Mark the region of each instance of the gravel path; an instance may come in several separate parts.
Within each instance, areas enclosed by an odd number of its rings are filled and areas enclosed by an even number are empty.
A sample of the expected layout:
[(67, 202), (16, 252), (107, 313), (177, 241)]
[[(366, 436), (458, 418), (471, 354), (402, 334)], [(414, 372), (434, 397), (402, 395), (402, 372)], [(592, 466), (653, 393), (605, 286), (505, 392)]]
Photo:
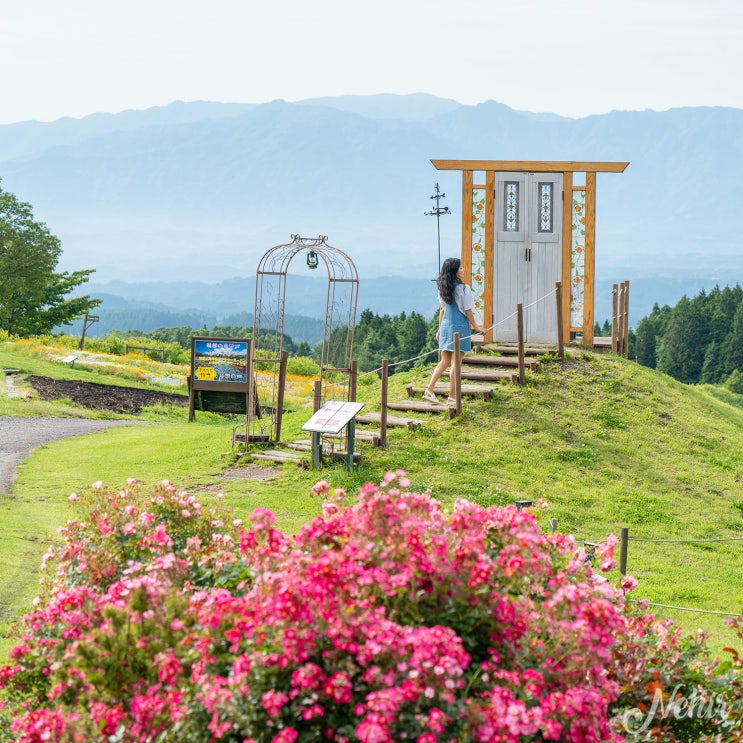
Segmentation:
[(32, 418), (5, 416), (0, 416), (0, 494), (7, 493), (13, 482), (16, 466), (36, 448), (51, 441), (73, 436), (83, 435), (104, 430), (113, 426), (130, 425), (152, 425), (142, 421), (48, 418), (36, 417)]

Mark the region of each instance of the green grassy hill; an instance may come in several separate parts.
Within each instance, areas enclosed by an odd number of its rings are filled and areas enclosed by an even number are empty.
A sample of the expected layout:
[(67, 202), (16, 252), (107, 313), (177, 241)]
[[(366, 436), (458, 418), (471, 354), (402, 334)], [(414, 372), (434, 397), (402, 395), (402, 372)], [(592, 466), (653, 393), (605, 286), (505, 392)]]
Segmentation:
[[(196, 423), (177, 422), (164, 426), (115, 429), (90, 437), (60, 441), (42, 448), (23, 464), (11, 495), (0, 495), (0, 574), (0, 612), (5, 608), (6, 620), (20, 613), (37, 588), (32, 544), (40, 558), (54, 532), (54, 526), (70, 516), (66, 495), (99, 479), (117, 488), (131, 475), (150, 484), (165, 477), (208, 498), (219, 490), (242, 516), (259, 506), (273, 508), (282, 529), (291, 530), (318, 513), (318, 503), (308, 496), (309, 488), (320, 476), (352, 493), (366, 480), (379, 480), (387, 469), (405, 469), (415, 490), (429, 490), (446, 505), (461, 497), (487, 505), (503, 505), (524, 499), (547, 503), (539, 512), (540, 524), (556, 517), (559, 530), (593, 542), (628, 526), (631, 540), (627, 570), (641, 582), (634, 595), (656, 603), (715, 612), (743, 613), (743, 410), (704, 388), (687, 387), (659, 373), (614, 356), (572, 350), (566, 362), (547, 361), (540, 372), (528, 375), (524, 387), (504, 383), (490, 401), (467, 401), (461, 419), (432, 416), (417, 430), (390, 429), (386, 450), (365, 447), (361, 464), (349, 475), (340, 464), (328, 465), (319, 473), (287, 465), (261, 480), (255, 465), (246, 465), (243, 478), (222, 476), (232, 459), (230, 441), (233, 421), (216, 422), (197, 416)], [(734, 641), (718, 615), (650, 607), (691, 630), (701, 626), (711, 633), (716, 649)], [(391, 376), (390, 399), (405, 398), (404, 385), (426, 381), (429, 368)], [(284, 439), (306, 437), (299, 430), (310, 414), (309, 401), (284, 417)], [(360, 377), (359, 396), (369, 410), (379, 409), (379, 384), (374, 374)], [(0, 413), (20, 414), (24, 401), (3, 401)], [(41, 514), (36, 522), (28, 521), (36, 508)], [(690, 539), (727, 541), (658, 541)], [(0, 349), (0, 368), (7, 365)]]

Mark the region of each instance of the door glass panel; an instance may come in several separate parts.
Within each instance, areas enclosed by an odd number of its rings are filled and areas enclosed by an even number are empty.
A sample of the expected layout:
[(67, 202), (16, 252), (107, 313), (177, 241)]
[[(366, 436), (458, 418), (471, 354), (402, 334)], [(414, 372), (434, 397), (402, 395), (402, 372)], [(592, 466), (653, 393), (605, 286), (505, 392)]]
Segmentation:
[(553, 182), (538, 182), (539, 203), (538, 226), (538, 232), (543, 233), (551, 233), (553, 230)]
[(503, 230), (507, 232), (519, 232), (519, 182), (511, 181), (504, 182), (504, 205)]

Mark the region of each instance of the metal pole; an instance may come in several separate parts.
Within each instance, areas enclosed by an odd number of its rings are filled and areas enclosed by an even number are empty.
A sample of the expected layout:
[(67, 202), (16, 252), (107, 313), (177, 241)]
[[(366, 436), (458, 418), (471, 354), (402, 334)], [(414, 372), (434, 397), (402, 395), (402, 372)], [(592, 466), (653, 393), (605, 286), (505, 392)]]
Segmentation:
[(424, 212), (424, 215), (429, 216), (437, 216), (437, 222), (438, 254), (438, 267), (440, 273), (441, 265), (440, 232), (440, 216), (443, 214), (450, 214), (449, 206), (441, 207), (439, 201), (445, 197), (445, 193), (440, 193), (438, 182), (435, 185), (435, 194), (429, 197), (436, 202), (436, 207), (429, 212)]
[(441, 269), (441, 259), (440, 236), (440, 216), (437, 212), (437, 234), (438, 256), (438, 261), (439, 273)]

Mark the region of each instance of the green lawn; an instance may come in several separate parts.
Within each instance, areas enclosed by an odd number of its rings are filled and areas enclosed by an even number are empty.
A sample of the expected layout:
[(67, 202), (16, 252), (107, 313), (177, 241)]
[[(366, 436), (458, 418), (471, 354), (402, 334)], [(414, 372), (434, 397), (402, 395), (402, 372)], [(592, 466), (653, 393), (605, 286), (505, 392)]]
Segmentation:
[[(538, 519), (546, 528), (549, 518), (557, 518), (558, 529), (592, 541), (628, 526), (631, 539), (733, 539), (740, 540), (700, 543), (631, 541), (627, 569), (641, 581), (634, 595), (659, 603), (712, 611), (743, 613), (743, 410), (702, 388), (688, 387), (656, 372), (612, 356), (573, 350), (566, 363), (547, 362), (541, 372), (529, 375), (525, 387), (504, 383), (489, 402), (470, 401), (460, 419), (432, 416), (417, 430), (390, 429), (386, 450), (365, 447), (361, 464), (348, 474), (341, 463), (325, 466), (321, 473), (286, 465), (266, 480), (221, 478), (234, 461), (231, 440), (232, 422), (199, 415), (195, 424), (185, 424), (185, 411), (168, 413), (170, 424), (112, 429), (100, 434), (56, 442), (37, 451), (22, 466), (11, 494), (0, 497), (0, 612), (6, 612), (0, 631), (7, 635), (8, 619), (25, 611), (37, 588), (37, 566), (58, 525), (71, 515), (66, 496), (99, 479), (116, 488), (132, 476), (151, 484), (165, 477), (210, 499), (218, 490), (242, 517), (257, 506), (272, 508), (282, 529), (292, 531), (318, 513), (318, 504), (307, 493), (320, 476), (352, 493), (365, 481), (378, 481), (387, 469), (405, 469), (415, 490), (429, 490), (447, 506), (462, 497), (487, 505), (505, 505), (520, 499), (547, 502)], [(709, 632), (717, 649), (734, 642), (717, 615), (656, 609), (691, 630), (701, 626)], [(425, 382), (430, 367), (391, 376), (390, 400), (406, 397), (405, 384)], [(379, 408), (380, 390), (375, 375), (360, 378), (359, 397), (370, 411)], [(285, 439), (307, 437), (299, 431), (310, 412), (309, 407), (284, 417)], [(32, 401), (6, 401), (0, 404), (0, 414), (21, 414)], [(8, 638), (0, 646), (0, 652), (9, 648)], [(0, 367), (7, 365), (0, 349)]]

